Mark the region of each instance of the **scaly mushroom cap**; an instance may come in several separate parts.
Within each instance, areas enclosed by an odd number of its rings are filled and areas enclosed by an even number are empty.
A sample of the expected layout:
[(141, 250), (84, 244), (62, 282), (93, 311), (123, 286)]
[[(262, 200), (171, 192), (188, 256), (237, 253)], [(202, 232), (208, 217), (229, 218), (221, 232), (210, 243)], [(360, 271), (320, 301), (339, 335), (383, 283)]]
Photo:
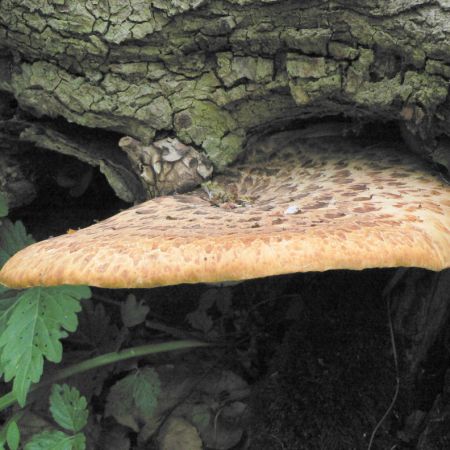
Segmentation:
[(439, 270), (450, 267), (450, 187), (425, 163), (411, 154), (384, 146), (370, 147), (343, 139), (302, 140), (294, 133), (286, 146), (272, 155), (264, 162), (247, 163), (190, 194), (161, 197), (148, 201), (75, 233), (49, 239), (33, 245), (19, 252), (8, 261), (0, 272), (0, 282), (11, 287), (27, 287), (37, 285), (82, 284), (113, 288), (150, 287), (182, 283), (213, 282), (248, 279), (278, 274), (335, 269), (359, 269), (381, 267), (411, 266)]

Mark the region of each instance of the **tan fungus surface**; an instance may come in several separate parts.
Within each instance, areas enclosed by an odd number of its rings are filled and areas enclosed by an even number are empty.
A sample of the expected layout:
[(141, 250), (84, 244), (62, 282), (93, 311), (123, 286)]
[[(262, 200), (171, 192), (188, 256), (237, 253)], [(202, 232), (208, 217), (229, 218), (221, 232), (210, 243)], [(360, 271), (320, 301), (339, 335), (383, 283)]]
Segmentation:
[(413, 155), (385, 145), (369, 147), (341, 138), (334, 138), (301, 140), (296, 133), (286, 133), (287, 144), (262, 160), (240, 165), (229, 174), (216, 178), (212, 186), (186, 194), (156, 198), (122, 212), (106, 220), (74, 233), (46, 240), (24, 249), (9, 260), (0, 273), (0, 282), (12, 287), (25, 287), (37, 285), (84, 284), (106, 287), (149, 287), (173, 284), (247, 279), (271, 275), (296, 272), (407, 266), (439, 270), (450, 267), (450, 187), (425, 163)]

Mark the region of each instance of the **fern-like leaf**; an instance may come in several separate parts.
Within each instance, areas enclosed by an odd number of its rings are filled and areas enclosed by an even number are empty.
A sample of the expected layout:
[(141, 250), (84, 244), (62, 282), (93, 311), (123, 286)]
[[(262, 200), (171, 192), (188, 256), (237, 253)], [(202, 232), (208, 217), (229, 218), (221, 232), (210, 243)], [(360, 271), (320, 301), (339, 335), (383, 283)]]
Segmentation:
[(25, 450), (85, 450), (86, 446), (85, 436), (81, 433), (70, 436), (60, 431), (53, 430), (51, 431), (44, 431), (34, 436), (25, 446)]
[(52, 388), (52, 392), (50, 398), (50, 409), (53, 419), (62, 427), (69, 431), (78, 432), (86, 425), (88, 417), (87, 402), (85, 397), (80, 395), (78, 390), (65, 384), (63, 385), (54, 384)]
[(62, 357), (62, 346), (60, 340), (67, 336), (67, 332), (74, 332), (78, 325), (77, 314), (81, 309), (80, 303), (81, 299), (90, 297), (90, 288), (83, 286), (58, 286), (46, 288), (38, 287), (29, 289), (20, 293), (9, 311), (6, 325), (0, 337), (0, 363), (6, 382), (14, 379), (13, 391), (20, 405), (24, 406), (30, 385), (39, 381), (43, 370), (43, 358), (56, 363), (60, 362)]
[(18, 221), (14, 223), (8, 219), (2, 219), (0, 226), (0, 267), (14, 254), (23, 248), (35, 242), (31, 235), (28, 234), (22, 222)]
[(7, 322), (13, 310), (13, 307), (17, 299), (18, 291), (10, 289), (0, 285), (0, 334), (1, 336), (6, 328)]

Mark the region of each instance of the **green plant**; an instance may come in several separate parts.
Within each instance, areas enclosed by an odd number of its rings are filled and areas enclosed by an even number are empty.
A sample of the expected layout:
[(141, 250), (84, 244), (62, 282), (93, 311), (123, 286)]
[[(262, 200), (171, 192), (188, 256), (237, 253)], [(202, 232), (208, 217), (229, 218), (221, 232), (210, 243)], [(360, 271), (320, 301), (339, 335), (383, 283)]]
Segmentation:
[[(81, 301), (91, 298), (91, 290), (86, 286), (35, 287), (24, 290), (13, 290), (0, 285), (0, 373), (6, 382), (12, 382), (12, 391), (0, 398), (0, 412), (17, 402), (22, 407), (26, 406), (28, 397), (31, 392), (76, 374), (128, 359), (150, 354), (207, 345), (197, 341), (180, 341), (143, 345), (94, 357), (65, 368), (56, 373), (48, 374), (44, 373), (44, 360), (60, 364), (63, 354), (62, 340), (78, 329), (78, 314), (81, 310)], [(77, 390), (66, 385), (61, 386), (54, 384), (50, 398), (50, 411), (54, 420), (64, 431), (54, 428), (36, 434), (25, 445), (25, 450), (51, 449), (58, 450), (81, 450), (86, 448), (85, 436), (81, 431), (87, 420), (87, 401)], [(15, 253), (35, 241), (20, 221), (14, 222), (7, 218), (8, 210), (5, 198), (0, 195), (0, 268)], [(7, 419), (0, 431), (0, 450), (7, 448), (14, 450), (20, 446), (20, 430), (18, 424), (22, 416), (20, 412)], [(136, 319), (131, 320), (130, 312), (124, 312), (131, 324), (135, 323)], [(130, 383), (131, 388), (135, 389), (137, 383)]]
[[(0, 286), (0, 371), (6, 382), (13, 381), (13, 387), (12, 391), (21, 407), (25, 405), (28, 392), (32, 383), (38, 383), (43, 373), (44, 359), (57, 363), (62, 360), (62, 348), (61, 339), (65, 338), (68, 332), (74, 332), (78, 326), (77, 313), (81, 310), (80, 301), (91, 296), (90, 288), (83, 286), (62, 286), (45, 288), (40, 287), (23, 290), (13, 290)], [(5, 199), (0, 197), (0, 209), (2, 216), (0, 227), (0, 267), (16, 252), (35, 241), (27, 234), (24, 225), (19, 221), (14, 223), (5, 217), (8, 212)]]
[(43, 431), (33, 436), (29, 442), (25, 445), (25, 450), (83, 450), (86, 446), (86, 440), (85, 435), (80, 431), (87, 425), (88, 415), (87, 402), (85, 397), (81, 396), (78, 390), (67, 385), (60, 385), (54, 384), (52, 390), (49, 401), (50, 405), (49, 408), (53, 419), (64, 431), (52, 428)]

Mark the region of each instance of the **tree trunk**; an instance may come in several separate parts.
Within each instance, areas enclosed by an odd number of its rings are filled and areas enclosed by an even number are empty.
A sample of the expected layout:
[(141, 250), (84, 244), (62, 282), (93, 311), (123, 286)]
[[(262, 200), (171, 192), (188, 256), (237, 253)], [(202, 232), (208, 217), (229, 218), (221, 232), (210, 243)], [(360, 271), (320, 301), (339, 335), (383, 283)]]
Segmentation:
[[(304, 119), (340, 115), (360, 123), (370, 121), (395, 121), (402, 125), (404, 135), (413, 148), (448, 169), (450, 165), (450, 102), (447, 94), (450, 71), (450, 50), (449, 41), (450, 5), (446, 0), (362, 1), (232, 0), (128, 1), (62, 1), (0, 0), (0, 89), (5, 92), (1, 99), (1, 132), (3, 138), (73, 155), (101, 169), (120, 197), (128, 201), (143, 200), (145, 194), (136, 174), (117, 145), (120, 135), (129, 135), (147, 144), (162, 137), (171, 136), (206, 153), (218, 170), (235, 161), (251, 135), (290, 126)], [(11, 107), (11, 98), (19, 103), (17, 108)], [(7, 128), (12, 121), (15, 125), (13, 133)]]

